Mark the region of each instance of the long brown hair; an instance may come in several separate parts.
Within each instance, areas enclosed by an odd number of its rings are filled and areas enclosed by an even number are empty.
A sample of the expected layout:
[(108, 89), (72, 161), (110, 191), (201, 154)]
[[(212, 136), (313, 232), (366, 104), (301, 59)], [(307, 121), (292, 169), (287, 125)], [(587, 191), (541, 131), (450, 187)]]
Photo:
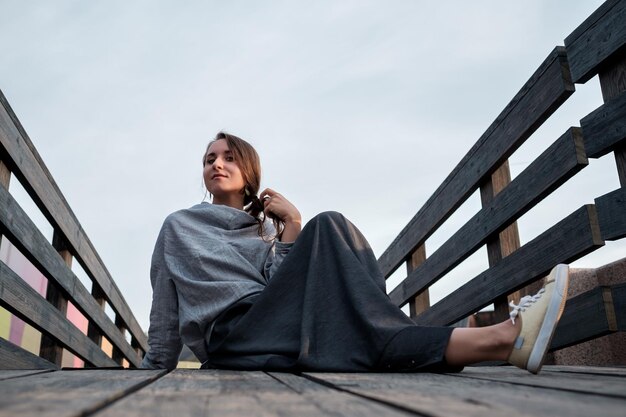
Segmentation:
[[(218, 140), (226, 140), (228, 147), (233, 155), (236, 163), (240, 170), (246, 186), (241, 191), (244, 195), (244, 210), (258, 221), (259, 227), (258, 232), (261, 237), (265, 237), (264, 223), (265, 217), (263, 204), (258, 197), (261, 180), (261, 168), (260, 159), (254, 147), (244, 140), (234, 135), (221, 131), (220, 130), (215, 137), (207, 146), (203, 160), (203, 167), (206, 162), (206, 154), (212, 144)], [(284, 226), (284, 222), (276, 218), (272, 218), (276, 231), (276, 238), (280, 239)]]

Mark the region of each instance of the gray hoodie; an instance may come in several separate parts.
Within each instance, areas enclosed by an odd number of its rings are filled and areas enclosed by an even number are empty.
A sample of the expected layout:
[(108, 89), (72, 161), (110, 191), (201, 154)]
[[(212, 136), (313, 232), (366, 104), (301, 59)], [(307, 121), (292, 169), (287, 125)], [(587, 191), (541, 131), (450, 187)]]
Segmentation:
[(269, 220), (264, 224), (270, 236), (263, 239), (258, 235), (258, 222), (246, 212), (231, 207), (204, 202), (188, 209), (177, 211), (165, 219), (154, 249), (150, 274), (153, 293), (149, 333), (149, 350), (141, 363), (141, 368), (175, 368), (184, 342), (202, 363), (208, 359), (205, 347), (205, 340), (216, 317), (229, 306), (241, 299), (262, 291), (290, 249), (293, 244), (273, 241), (274, 228)]

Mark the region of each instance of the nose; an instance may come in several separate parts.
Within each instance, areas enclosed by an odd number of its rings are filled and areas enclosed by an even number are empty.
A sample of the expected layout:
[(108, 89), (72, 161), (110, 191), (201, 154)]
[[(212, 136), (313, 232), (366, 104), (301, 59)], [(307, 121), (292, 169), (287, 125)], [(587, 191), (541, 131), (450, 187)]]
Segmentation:
[(222, 169), (223, 167), (223, 161), (221, 157), (216, 157), (212, 165), (213, 169)]

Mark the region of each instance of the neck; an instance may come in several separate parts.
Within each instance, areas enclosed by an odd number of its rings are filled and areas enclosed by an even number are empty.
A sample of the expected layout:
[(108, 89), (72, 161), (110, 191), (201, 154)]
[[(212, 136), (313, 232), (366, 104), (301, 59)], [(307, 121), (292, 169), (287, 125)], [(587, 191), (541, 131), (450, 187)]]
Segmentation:
[(244, 206), (243, 203), (243, 196), (227, 195), (229, 196), (223, 196), (219, 197), (217, 196), (213, 196), (212, 203), (218, 205), (223, 205), (238, 209), (242, 211)]

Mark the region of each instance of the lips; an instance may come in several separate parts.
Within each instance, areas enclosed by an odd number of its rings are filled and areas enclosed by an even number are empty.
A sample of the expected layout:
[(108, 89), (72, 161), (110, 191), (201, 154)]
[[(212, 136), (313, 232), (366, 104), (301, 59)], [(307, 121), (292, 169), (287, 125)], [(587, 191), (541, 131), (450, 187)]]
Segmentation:
[(226, 176), (222, 174), (214, 174), (211, 178), (211, 179), (222, 178), (226, 178)]

